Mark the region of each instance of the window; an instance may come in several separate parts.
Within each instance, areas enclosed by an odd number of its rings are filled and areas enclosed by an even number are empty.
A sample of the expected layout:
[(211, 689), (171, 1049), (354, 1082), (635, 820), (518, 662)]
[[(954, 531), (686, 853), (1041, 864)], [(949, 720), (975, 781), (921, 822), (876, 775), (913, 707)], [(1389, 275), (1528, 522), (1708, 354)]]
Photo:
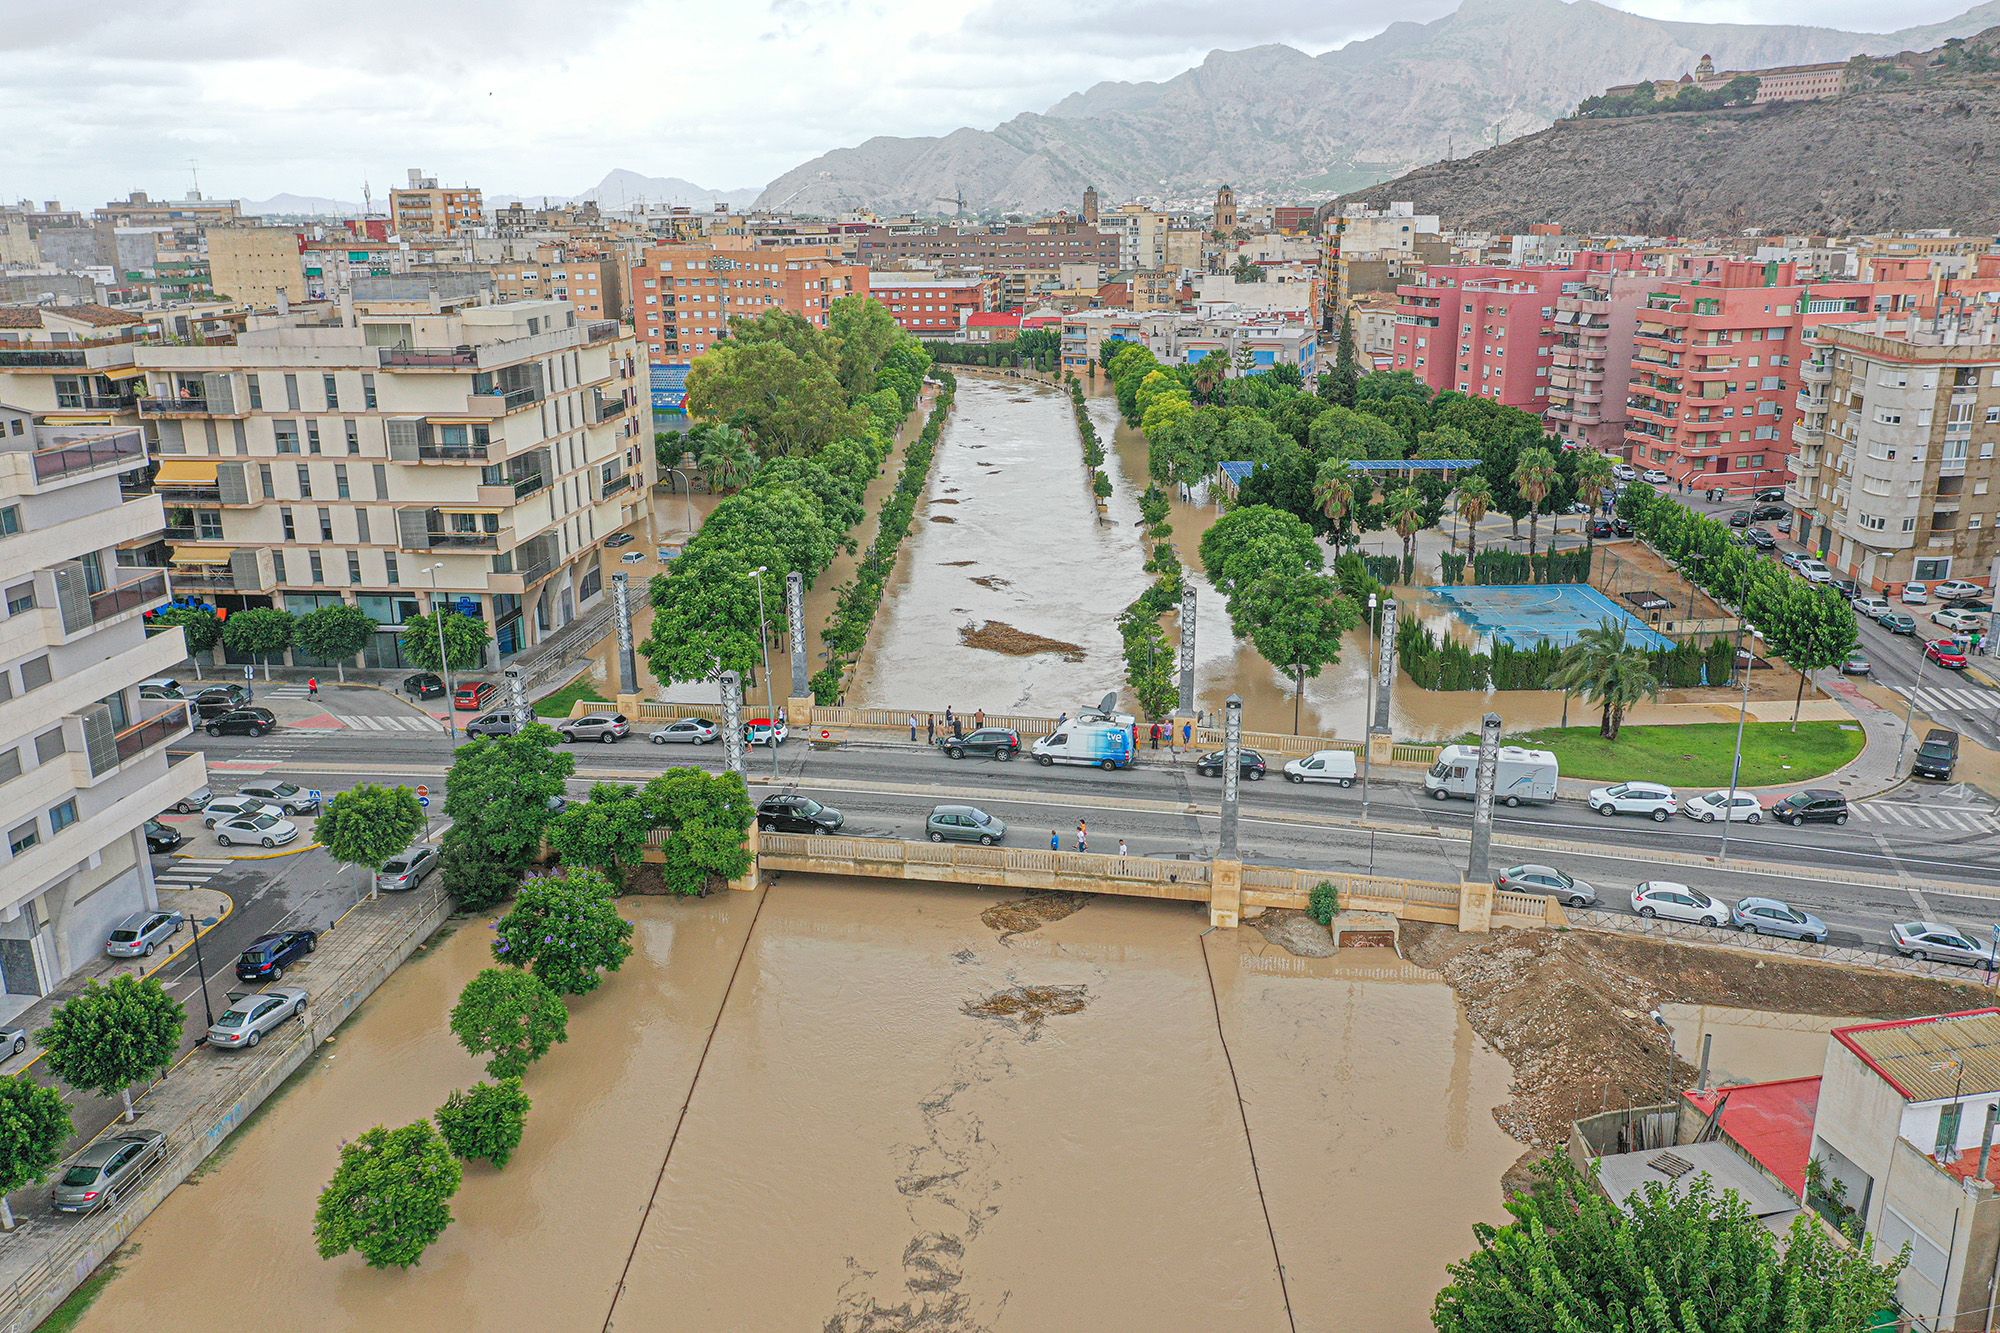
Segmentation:
[(335, 375), (328, 373), (322, 375), (326, 405), (329, 410), (338, 410), (339, 404), (337, 381)]
[(252, 410), (260, 410), (264, 407), (260, 379), (257, 374), (252, 373), (247, 375), (249, 403)]
[(49, 820), (52, 833), (58, 833), (78, 820), (78, 814), (74, 798), (70, 798), (49, 810)]
[(40, 734), (35, 740), (37, 763), (47, 763), (66, 752), (66, 743), (60, 725)]
[(317, 513), (320, 531), (320, 539), (325, 542), (330, 542), (334, 540), (330, 508), (323, 507), (318, 509)]
[(36, 605), (36, 596), (33, 581), (28, 581), (8, 589), (5, 594), (7, 612), (11, 617), (34, 609)]
[(45, 654), (22, 662), (19, 668), (23, 690), (31, 691), (47, 684), (52, 680), (52, 670), (49, 657)]
[(356, 455), (360, 453), (357, 422), (350, 418), (344, 420), (343, 424), (346, 452), (350, 455)]
[(286, 396), (286, 409), (295, 412), (300, 410), (301, 404), (299, 392), (298, 378), (296, 374), (286, 373), (283, 378)]
[(364, 407), (371, 410), (378, 408), (375, 380), (373, 374), (363, 374), (362, 378), (364, 402)]
[(22, 531), (19, 505), (9, 505), (0, 508), (0, 537), (15, 535)]
[(358, 507), (353, 511), (355, 520), (357, 533), (357, 540), (364, 543), (371, 541), (368, 514), (367, 509)]
[(275, 498), (274, 476), (272, 467), (268, 464), (259, 464), (261, 491), (263, 498)]
[(308, 466), (300, 463), (297, 467), (297, 479), (301, 498), (312, 498), (312, 488), (310, 472)]
[(347, 553), (347, 563), (348, 579), (351, 584), (359, 584), (362, 580), (361, 568), (358, 553), (350, 549)]
[(321, 584), (325, 581), (321, 554), (316, 549), (308, 552), (309, 558), (309, 574), (311, 582), (315, 584)]
[(36, 821), (30, 820), (12, 830), (8, 836), (10, 851), (13, 855), (20, 855), (35, 846), (40, 840)]
[(11, 747), (0, 752), (0, 783), (4, 783), (20, 776), (23, 771), (19, 750)]
[(386, 472), (386, 465), (380, 463), (371, 465), (372, 477), (376, 499), (387, 499)]
[(400, 584), (398, 556), (392, 552), (387, 552), (385, 556), (385, 583), (390, 586), (395, 586)]
[(343, 499), (351, 498), (347, 468), (345, 464), (336, 464), (334, 469), (337, 497)]
[(283, 552), (274, 550), (272, 554), (273, 570), (275, 581), (280, 584), (288, 582), (285, 560)]
[(296, 540), (296, 533), (293, 512), (290, 507), (281, 507), (280, 512), (282, 533), (285, 540), (290, 541)]
[(307, 451), (312, 454), (317, 455), (321, 453), (321, 444), (319, 426), (316, 420), (306, 421)]
[(277, 454), (298, 454), (300, 450), (298, 424), (293, 421), (279, 421), (274, 423), (274, 430)]

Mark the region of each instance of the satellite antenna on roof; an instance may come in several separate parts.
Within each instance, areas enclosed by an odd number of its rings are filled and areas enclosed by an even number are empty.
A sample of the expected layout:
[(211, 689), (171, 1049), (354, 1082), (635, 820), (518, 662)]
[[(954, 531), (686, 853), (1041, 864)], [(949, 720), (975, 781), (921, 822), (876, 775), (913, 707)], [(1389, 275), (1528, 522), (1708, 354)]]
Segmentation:
[(1099, 712), (1109, 715), (1115, 711), (1118, 699), (1118, 694), (1114, 691), (1105, 694), (1101, 700), (1098, 708)]

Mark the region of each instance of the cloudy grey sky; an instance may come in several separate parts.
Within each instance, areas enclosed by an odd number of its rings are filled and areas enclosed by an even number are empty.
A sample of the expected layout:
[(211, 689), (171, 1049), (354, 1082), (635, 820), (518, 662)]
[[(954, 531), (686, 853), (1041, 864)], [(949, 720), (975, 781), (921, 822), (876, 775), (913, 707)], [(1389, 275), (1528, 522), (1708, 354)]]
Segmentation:
[[(1457, 0), (699, 0), (357, 0), (311, 7), (284, 0), (190, 0), (168, 7), (128, 0), (6, 0), (0, 7), (0, 51), (9, 124), (0, 137), (0, 194), (92, 206), (140, 187), (159, 197), (183, 194), (196, 160), (205, 194), (259, 199), (282, 191), (358, 200), (365, 179), (381, 198), (411, 165), (497, 193), (580, 193), (616, 166), (722, 188), (760, 185), (817, 153), (877, 134), (924, 134), (991, 125), (1101, 81), (1168, 78), (1212, 50), (1283, 41), (1316, 52), (1374, 33), (1395, 19), (1427, 21), (1455, 8)], [(1878, 32), (1942, 19), (1966, 9), (1965, 0), (1615, 0), (1618, 7), (1658, 18), (1815, 24)]]

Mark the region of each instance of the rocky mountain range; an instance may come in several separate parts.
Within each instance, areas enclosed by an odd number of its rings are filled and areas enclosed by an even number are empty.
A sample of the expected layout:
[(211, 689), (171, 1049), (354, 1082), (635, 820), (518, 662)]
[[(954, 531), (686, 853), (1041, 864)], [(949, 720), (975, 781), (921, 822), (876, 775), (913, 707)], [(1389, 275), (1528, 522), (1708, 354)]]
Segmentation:
[(1645, 79), (1676, 79), (1708, 53), (1720, 68), (1753, 68), (1924, 48), (2000, 23), (2000, 0), (1989, 0), (1947, 22), (1877, 34), (1795, 25), (1711, 24), (1654, 20), (1589, 0), (1465, 0), (1457, 11), (1430, 23), (1395, 23), (1379, 34), (1315, 56), (1279, 44), (1211, 53), (1199, 66), (1160, 83), (1102, 83), (1039, 114), (1024, 113), (991, 130), (961, 129), (940, 137), (879, 137), (817, 157), (776, 179), (756, 200), (763, 207), (830, 212), (853, 207), (935, 213), (938, 199), (963, 192), (969, 208), (986, 212), (1043, 210), (1077, 203), (1085, 186), (1094, 183), (1107, 200), (1200, 195), (1226, 180), (1242, 191), (1281, 191), (1297, 199), (1354, 189), (1425, 164), (1543, 129), (1607, 86)]
[(1461, 160), (1439, 162), (1345, 198), (1366, 204), (1408, 199), (1461, 227), (1511, 232), (1535, 222), (1560, 222), (1568, 231), (1604, 234), (1845, 233), (1942, 226), (1972, 234), (2000, 231), (2000, 193), (1992, 184), (2000, 153), (2000, 26), (1950, 49), (1880, 61), (1865, 89), (1832, 100), (1606, 119), (1575, 119)]

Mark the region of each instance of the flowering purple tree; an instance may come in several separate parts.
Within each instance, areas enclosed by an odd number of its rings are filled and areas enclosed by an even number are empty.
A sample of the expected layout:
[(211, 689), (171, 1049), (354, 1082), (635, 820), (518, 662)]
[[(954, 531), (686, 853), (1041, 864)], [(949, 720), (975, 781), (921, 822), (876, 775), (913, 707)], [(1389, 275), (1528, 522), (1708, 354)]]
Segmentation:
[(579, 995), (595, 990), (602, 982), (602, 972), (617, 971), (631, 952), (632, 924), (618, 916), (613, 885), (600, 873), (589, 870), (575, 870), (528, 880), (520, 890), (511, 911), (495, 924), (494, 956), (499, 962), (527, 969), (558, 994)]

